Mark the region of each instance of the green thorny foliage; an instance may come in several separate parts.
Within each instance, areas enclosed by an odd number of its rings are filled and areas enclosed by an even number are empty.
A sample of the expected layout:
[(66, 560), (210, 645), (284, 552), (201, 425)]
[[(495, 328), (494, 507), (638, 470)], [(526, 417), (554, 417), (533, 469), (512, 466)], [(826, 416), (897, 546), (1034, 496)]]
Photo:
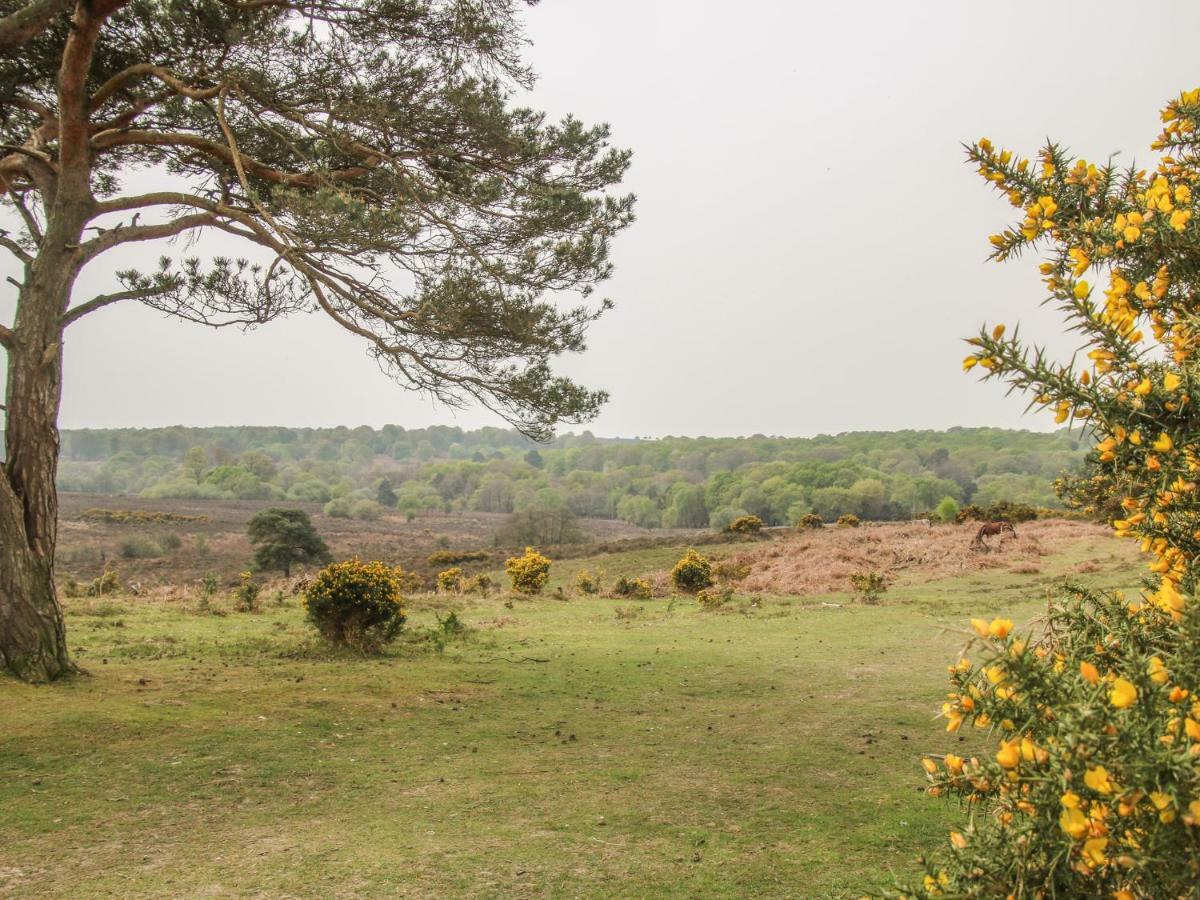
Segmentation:
[(1076, 586), (1052, 606), (1042, 627), (1032, 634), (1014, 634), (1010, 620), (973, 620), (975, 661), (965, 657), (951, 668), (952, 691), (942, 709), (950, 730), (982, 728), (999, 742), (979, 758), (926, 758), (931, 793), (957, 797), (969, 811), (966, 826), (950, 834), (950, 848), (925, 861), (924, 881), (905, 890), (910, 895), (956, 897), (1197, 897), (1200, 881), (1200, 620), (1195, 598), (1200, 532), (1200, 501), (1194, 480), (1200, 464), (1200, 418), (1197, 414), (1197, 291), (1200, 286), (1200, 232), (1192, 218), (1200, 169), (1199, 90), (1184, 93), (1163, 110), (1164, 132), (1153, 148), (1164, 153), (1153, 171), (1087, 163), (1050, 144), (1031, 163), (982, 139), (966, 150), (979, 172), (1025, 214), (1021, 222), (991, 239), (996, 261), (1036, 249), (1050, 297), (1085, 344), (1069, 365), (1060, 365), (1001, 325), (981, 331), (965, 364), (1033, 396), (1035, 405), (1053, 410), (1057, 421), (1079, 420), (1095, 434), (1092, 492), (1117, 496), (1116, 533), (1140, 541), (1151, 571), (1138, 597), (1097, 593)]

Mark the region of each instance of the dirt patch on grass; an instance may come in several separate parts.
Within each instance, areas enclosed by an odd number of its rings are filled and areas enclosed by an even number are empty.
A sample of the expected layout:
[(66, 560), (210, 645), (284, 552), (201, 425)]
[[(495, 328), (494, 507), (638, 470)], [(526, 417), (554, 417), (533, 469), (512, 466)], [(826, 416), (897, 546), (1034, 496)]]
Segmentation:
[(739, 591), (803, 595), (846, 591), (851, 573), (867, 571), (879, 572), (902, 581), (951, 577), (979, 571), (1004, 568), (1012, 572), (1039, 571), (1038, 561), (1043, 557), (1062, 552), (1079, 542), (1109, 539), (1111, 531), (1098, 524), (1059, 520), (1049, 520), (1021, 524), (1015, 537), (998, 544), (994, 538), (990, 550), (981, 551), (970, 548), (978, 525), (927, 527), (909, 524), (868, 526), (842, 529), (830, 528), (796, 534), (731, 556), (734, 561), (751, 566), (751, 574), (739, 584)]

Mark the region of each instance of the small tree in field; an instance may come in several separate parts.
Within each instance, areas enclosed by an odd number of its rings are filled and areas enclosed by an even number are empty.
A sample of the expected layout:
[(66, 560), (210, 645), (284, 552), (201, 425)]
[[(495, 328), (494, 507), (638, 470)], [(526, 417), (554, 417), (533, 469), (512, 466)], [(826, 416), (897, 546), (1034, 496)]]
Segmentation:
[(291, 565), (298, 563), (328, 563), (332, 559), (328, 547), (313, 526), (306, 512), (296, 509), (268, 509), (255, 514), (248, 523), (247, 531), (251, 544), (255, 546), (255, 565), (262, 570), (282, 570), (285, 577), (290, 576)]
[[(0, 4), (0, 242), (17, 263), (15, 318), (0, 325), (0, 346), (7, 358), (7, 397), (3, 408), (4, 458), (0, 473), (0, 669), (37, 682), (72, 671), (53, 574), (57, 513), (58, 420), (66, 331), (112, 304), (138, 302), (183, 320), (210, 326), (255, 326), (292, 313), (318, 312), (365, 342), (375, 360), (401, 383), (450, 404), (483, 403), (535, 439), (547, 438), (558, 423), (590, 420), (605, 398), (551, 372), (554, 357), (583, 349), (587, 328), (609, 301), (564, 308), (546, 299), (548, 292), (586, 297), (610, 274), (609, 243), (632, 219), (632, 197), (607, 194), (627, 169), (630, 154), (609, 147), (607, 127), (588, 127), (569, 117), (558, 123), (510, 101), (534, 81), (521, 59), (520, 0), (8, 0)], [(159, 260), (151, 248), (134, 255), (111, 289), (80, 298), (74, 290), (82, 270), (113, 252), (180, 237), (179, 248), (213, 247), (212, 234), (245, 247), (244, 259), (221, 253)]]
[(1200, 222), (1193, 220), (1200, 186), (1200, 90), (1185, 92), (1163, 111), (1164, 132), (1153, 147), (1166, 153), (1148, 169), (1073, 159), (1052, 143), (1031, 162), (981, 139), (967, 150), (981, 174), (1019, 210), (1020, 221), (991, 240), (997, 261), (1038, 250), (1047, 291), (1086, 346), (1071, 363), (1058, 363), (1002, 325), (982, 330), (963, 366), (1027, 392), (1061, 424), (1072, 420), (1095, 435), (1094, 493), (1120, 495), (1115, 534), (1137, 539), (1150, 564), (1146, 589), (1132, 595), (1074, 588), (1053, 605), (1038, 636), (1018, 635), (1008, 619), (972, 620), (979, 656), (951, 666), (952, 693), (942, 709), (950, 732), (971, 725), (989, 735), (990, 751), (968, 759), (952, 754), (924, 760), (934, 792), (960, 797), (972, 810), (969, 825), (951, 834), (949, 851), (929, 860), (923, 883), (911, 892), (928, 896), (1157, 898), (1194, 896), (1200, 874), (1200, 609), (1195, 601), (1200, 553), (1200, 303)]

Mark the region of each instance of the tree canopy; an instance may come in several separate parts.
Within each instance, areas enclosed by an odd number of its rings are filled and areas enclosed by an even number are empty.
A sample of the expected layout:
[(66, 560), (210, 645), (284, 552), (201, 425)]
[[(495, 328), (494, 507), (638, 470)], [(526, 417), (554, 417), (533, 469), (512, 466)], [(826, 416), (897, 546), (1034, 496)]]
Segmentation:
[(307, 513), (298, 509), (270, 508), (255, 514), (248, 523), (247, 532), (251, 542), (255, 547), (255, 563), (258, 568), (266, 570), (275, 569), (283, 571), (285, 576), (290, 576), (291, 565), (299, 563), (329, 563), (332, 558), (328, 547), (313, 526)]
[(8, 41), (0, 71), (0, 187), (22, 233), (2, 241), (29, 269), (65, 184), (74, 182), (87, 231), (70, 258), (77, 271), (117, 246), (217, 231), (247, 243), (247, 258), (192, 254), (120, 272), (121, 289), (76, 302), (63, 318), (66, 324), (111, 303), (133, 300), (202, 325), (256, 325), (293, 312), (319, 310), (364, 340), (382, 367), (406, 386), (426, 391), (448, 404), (481, 401), (530, 434), (545, 438), (558, 421), (583, 421), (594, 414), (604, 396), (552, 375), (548, 363), (555, 354), (583, 349), (585, 328), (608, 303), (559, 308), (542, 297), (547, 292), (588, 293), (609, 274), (609, 239), (632, 219), (632, 197), (605, 194), (625, 173), (630, 154), (608, 146), (608, 130), (568, 118), (558, 123), (511, 102), (534, 78), (519, 56), (522, 40), (515, 0), (270, 0), (152, 0), (20, 4), (0, 2), (0, 41)]

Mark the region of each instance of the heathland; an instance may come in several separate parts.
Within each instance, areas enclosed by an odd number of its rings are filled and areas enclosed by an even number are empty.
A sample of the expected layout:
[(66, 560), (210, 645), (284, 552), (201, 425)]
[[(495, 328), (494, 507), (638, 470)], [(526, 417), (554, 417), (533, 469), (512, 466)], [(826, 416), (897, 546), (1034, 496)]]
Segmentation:
[[(224, 584), (211, 591), (193, 579), (185, 559), (173, 576), (169, 554), (139, 591), (65, 599), (72, 654), (90, 675), (51, 688), (4, 684), (0, 766), (0, 891), (15, 895), (532, 896), (852, 896), (911, 871), (913, 858), (966, 816), (957, 806), (925, 795), (920, 758), (953, 742), (964, 754), (983, 742), (979, 734), (948, 735), (934, 717), (945, 690), (945, 670), (968, 639), (966, 617), (1002, 615), (1033, 622), (1065, 579), (1134, 588), (1133, 545), (1090, 523), (1048, 520), (1018, 525), (1018, 535), (986, 551), (972, 550), (973, 525), (894, 525), (788, 530), (698, 548), (718, 562), (746, 566), (727, 601), (710, 609), (671, 589), (665, 573), (701, 532), (634, 538), (557, 560), (541, 597), (418, 592), (409, 596), (406, 634), (378, 658), (327, 650), (315, 639), (289, 581), (266, 582), (257, 612), (238, 612)], [(456, 547), (479, 545), (487, 528), (467, 512), (414, 520), (392, 513), (330, 539), (338, 554), (360, 545), (373, 552), (426, 537), (417, 554), (438, 549), (437, 535), (452, 535)], [(68, 498), (63, 546), (101, 544), (134, 524), (87, 522)], [(889, 589), (872, 605), (850, 594), (848, 576), (859, 570), (880, 571)], [(646, 601), (606, 595), (619, 576), (644, 576), (656, 595)], [(214, 530), (208, 546), (234, 560), (240, 550), (224, 548), (218, 511), (211, 519), (154, 526)], [(600, 576), (605, 593), (587, 596), (574, 587), (581, 569)], [(472, 563), (501, 584), (500, 559)]]

